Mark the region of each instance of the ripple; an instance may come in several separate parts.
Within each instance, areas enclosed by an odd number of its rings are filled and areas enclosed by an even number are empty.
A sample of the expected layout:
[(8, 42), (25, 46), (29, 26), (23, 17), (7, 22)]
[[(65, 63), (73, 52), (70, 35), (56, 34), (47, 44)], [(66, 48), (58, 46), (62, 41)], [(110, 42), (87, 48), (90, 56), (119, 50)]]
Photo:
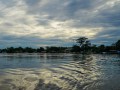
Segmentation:
[(10, 85), (1, 85), (0, 88), (0, 90), (12, 90), (10, 87)]
[(31, 82), (33, 82), (39, 79), (36, 77), (25, 77), (24, 80)]

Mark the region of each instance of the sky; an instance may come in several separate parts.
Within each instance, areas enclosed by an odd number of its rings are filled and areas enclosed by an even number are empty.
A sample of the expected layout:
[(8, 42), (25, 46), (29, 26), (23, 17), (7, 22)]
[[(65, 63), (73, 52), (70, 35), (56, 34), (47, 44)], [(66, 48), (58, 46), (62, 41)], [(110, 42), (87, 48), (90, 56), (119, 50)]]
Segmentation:
[(20, 46), (25, 47), (29, 46), (30, 47), (51, 46), (71, 46), (75, 43), (75, 39), (79, 37), (87, 37), (94, 44), (98, 44), (96, 45), (102, 44), (109, 45), (117, 41), (120, 37), (120, 0), (0, 0), (0, 48), (11, 47), (11, 46), (16, 47)]

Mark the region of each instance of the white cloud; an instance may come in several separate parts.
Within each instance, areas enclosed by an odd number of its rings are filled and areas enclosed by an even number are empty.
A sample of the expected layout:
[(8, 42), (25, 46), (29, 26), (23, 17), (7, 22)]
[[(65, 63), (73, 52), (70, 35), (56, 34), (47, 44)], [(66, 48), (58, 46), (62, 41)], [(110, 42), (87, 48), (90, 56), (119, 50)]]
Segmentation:
[[(6, 0), (1, 0), (0, 3), (0, 32), (5, 35), (4, 36), (4, 37), (9, 35), (15, 37), (28, 37), (32, 40), (31, 38), (33, 37), (37, 39), (44, 39), (47, 41), (44, 42), (49, 42), (48, 40), (51, 39), (55, 39), (62, 40), (65, 44), (67, 40), (70, 43), (69, 39), (76, 38), (80, 36), (85, 36), (91, 39), (97, 39), (101, 38), (96, 36), (102, 35), (101, 34), (101, 32), (105, 32), (106, 28), (108, 33), (111, 31), (107, 29), (108, 25), (110, 27), (117, 27), (113, 29), (117, 32), (119, 27), (117, 26), (119, 22), (118, 18), (120, 18), (119, 16), (115, 18), (112, 18), (116, 15), (120, 15), (119, 8), (118, 8), (120, 4), (120, 0), (99, 0), (101, 1), (95, 0), (90, 0), (88, 3), (88, 0), (77, 0), (73, 1), (59, 0), (50, 0), (52, 1), (44, 0), (10, 0), (4, 1)], [(1, 38), (3, 37), (1, 34), (0, 38), (0, 42), (4, 41), (5, 40)], [(8, 41), (12, 43), (13, 39)], [(37, 46), (38, 46), (40, 43), (38, 44), (33, 44)], [(59, 44), (60, 43), (56, 42), (53, 43)], [(117, 34), (116, 32), (116, 36), (113, 37), (116, 38)], [(42, 43), (41, 44), (42, 45), (47, 45)], [(113, 21), (115, 22), (111, 22), (111, 20)], [(18, 43), (17, 41), (14, 42)], [(106, 36), (108, 35), (103, 35)]]

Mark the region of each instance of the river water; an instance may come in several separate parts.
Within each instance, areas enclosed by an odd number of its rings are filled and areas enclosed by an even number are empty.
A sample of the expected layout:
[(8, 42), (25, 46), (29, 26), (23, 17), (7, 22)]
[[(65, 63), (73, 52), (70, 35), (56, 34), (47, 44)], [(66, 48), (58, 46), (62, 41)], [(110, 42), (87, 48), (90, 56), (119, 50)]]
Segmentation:
[(73, 54), (0, 54), (0, 90), (120, 90), (120, 55), (107, 55), (93, 54), (89, 55)]

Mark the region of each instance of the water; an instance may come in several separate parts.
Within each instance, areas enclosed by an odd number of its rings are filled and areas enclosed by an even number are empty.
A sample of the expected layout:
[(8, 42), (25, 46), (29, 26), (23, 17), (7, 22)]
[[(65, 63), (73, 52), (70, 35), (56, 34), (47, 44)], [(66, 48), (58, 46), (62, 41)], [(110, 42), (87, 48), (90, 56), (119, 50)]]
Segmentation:
[(120, 84), (119, 86), (120, 80), (120, 55), (89, 55), (71, 54), (0, 54), (0, 90), (120, 90)]

